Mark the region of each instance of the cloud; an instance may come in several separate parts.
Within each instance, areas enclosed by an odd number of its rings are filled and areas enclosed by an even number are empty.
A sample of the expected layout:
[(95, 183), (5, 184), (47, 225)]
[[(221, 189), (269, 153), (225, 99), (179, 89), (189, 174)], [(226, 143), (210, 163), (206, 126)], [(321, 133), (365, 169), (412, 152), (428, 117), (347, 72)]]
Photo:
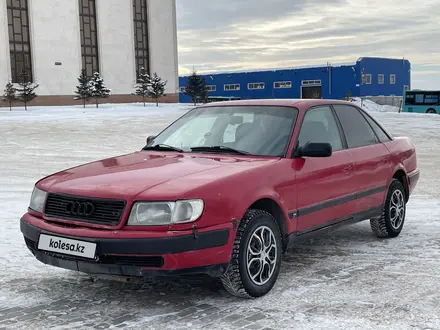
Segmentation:
[(194, 66), (199, 72), (251, 70), (256, 69), (313, 65), (320, 65), (330, 62), (334, 64), (353, 63), (361, 56), (374, 56), (400, 58), (404, 57), (410, 60), (413, 65), (413, 88), (426, 88), (425, 84), (431, 84), (436, 81), (440, 89), (440, 77), (436, 78), (434, 72), (439, 69), (422, 70), (424, 66), (432, 66), (439, 63), (440, 53), (440, 44), (438, 40), (440, 5), (440, 0), (428, 0), (416, 3), (408, 0), (294, 0), (221, 0), (216, 1), (196, 0), (177, 0), (180, 74), (185, 74), (191, 71)]

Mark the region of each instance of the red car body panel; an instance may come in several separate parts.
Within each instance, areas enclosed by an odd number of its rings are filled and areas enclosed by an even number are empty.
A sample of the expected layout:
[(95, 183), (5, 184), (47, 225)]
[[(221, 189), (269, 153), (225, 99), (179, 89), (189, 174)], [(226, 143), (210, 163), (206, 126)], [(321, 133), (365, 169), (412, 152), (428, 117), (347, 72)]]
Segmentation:
[[(165, 238), (182, 238), (206, 234), (220, 230), (229, 230), (223, 245), (184, 252), (162, 254), (164, 262), (160, 270), (174, 270), (228, 263), (231, 257), (237, 223), (254, 203), (263, 200), (270, 201), (279, 207), (286, 236), (298, 236), (349, 219), (352, 215), (378, 209), (383, 205), (389, 184), (395, 173), (401, 169), (406, 176), (409, 194), (414, 190), (418, 177), (417, 162), (415, 148), (407, 138), (396, 137), (390, 142), (352, 149), (346, 149), (334, 152), (330, 158), (292, 158), (295, 143), (305, 111), (312, 106), (322, 104), (348, 104), (344, 101), (322, 100), (254, 100), (212, 103), (205, 106), (255, 105), (294, 106), (300, 111), (285, 158), (188, 153), (145, 151), (107, 159), (65, 170), (42, 179), (35, 185), (40, 189), (53, 193), (111, 199), (122, 199), (127, 202), (121, 222), (116, 226), (102, 225), (48, 217), (30, 210), (22, 218), (22, 231), (49, 233), (72, 238), (129, 240)], [(167, 226), (147, 227), (126, 226), (132, 204), (137, 201), (168, 201), (202, 198), (205, 206), (202, 216), (194, 223)], [(130, 253), (137, 256), (150, 255), (143, 253)], [(40, 261), (48, 261), (41, 256)]]
[[(388, 149), (382, 144), (377, 144), (377, 145), (361, 147), (350, 150), (354, 164), (355, 175), (354, 180), (356, 183), (358, 191), (365, 191), (381, 187), (387, 187), (393, 175), (392, 171), (393, 167), (391, 162), (390, 162)], [(356, 212), (361, 212), (364, 210), (378, 206), (383, 204), (386, 194), (386, 189), (380, 190), (380, 192), (358, 199), (356, 207)]]
[[(113, 199), (125, 199), (128, 205), (122, 218), (127, 220), (131, 204), (135, 201), (164, 201), (203, 197), (208, 214), (204, 214), (204, 221), (199, 221), (199, 228), (230, 222), (230, 216), (224, 219), (223, 214), (234, 214), (237, 209), (241, 209), (243, 195), (275, 197), (277, 181), (272, 181), (274, 175), (262, 178), (261, 173), (272, 170), (272, 166), (281, 168), (279, 158), (249, 157), (233, 157), (226, 155), (187, 154), (151, 152), (137, 152), (132, 154), (96, 162), (61, 172), (40, 181), (36, 186), (42, 190), (76, 196), (83, 196)], [(122, 229), (126, 224), (124, 220), (117, 226), (108, 226), (56, 219), (58, 221), (96, 228), (115, 229)], [(176, 226), (172, 228), (162, 226), (157, 228), (151, 227), (146, 228), (136, 227), (136, 230), (179, 230), (191, 228), (192, 224)], [(255, 186), (249, 186), (248, 182), (259, 182), (264, 189), (260, 189), (255, 193)], [(231, 192), (230, 188), (231, 184), (240, 184), (243, 190)], [(42, 216), (47, 220), (56, 220), (47, 217)], [(288, 203), (285, 207), (295, 207)], [(242, 214), (237, 214), (239, 220)], [(114, 164), (109, 167), (105, 164)], [(237, 206), (235, 202), (241, 202)]]
[[(293, 160), (296, 172), (296, 180), (298, 200), (297, 208), (301, 209), (314, 206), (328, 200), (332, 200), (356, 193), (357, 189), (354, 179), (353, 163), (347, 150), (342, 150), (333, 153), (332, 157), (324, 162), (320, 159), (316, 158), (304, 159), (301, 158)], [(316, 212), (310, 213), (304, 215), (300, 212), (298, 218), (298, 225), (297, 230), (301, 232), (308, 228), (318, 226), (334, 219), (340, 218), (347, 214), (347, 210), (356, 208), (356, 201), (350, 201), (345, 204), (335, 205)]]

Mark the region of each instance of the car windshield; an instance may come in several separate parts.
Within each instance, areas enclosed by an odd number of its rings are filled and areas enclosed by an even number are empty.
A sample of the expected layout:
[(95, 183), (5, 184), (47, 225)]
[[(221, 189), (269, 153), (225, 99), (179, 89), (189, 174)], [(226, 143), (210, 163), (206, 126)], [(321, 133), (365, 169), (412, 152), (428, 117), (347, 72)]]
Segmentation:
[(298, 110), (292, 107), (268, 106), (213, 106), (209, 107), (202, 107), (193, 109), (173, 123), (148, 144), (148, 149), (167, 150), (172, 151), (177, 148), (184, 152), (223, 153), (250, 154), (250, 155), (283, 157), (290, 141), (292, 131), (296, 121)]

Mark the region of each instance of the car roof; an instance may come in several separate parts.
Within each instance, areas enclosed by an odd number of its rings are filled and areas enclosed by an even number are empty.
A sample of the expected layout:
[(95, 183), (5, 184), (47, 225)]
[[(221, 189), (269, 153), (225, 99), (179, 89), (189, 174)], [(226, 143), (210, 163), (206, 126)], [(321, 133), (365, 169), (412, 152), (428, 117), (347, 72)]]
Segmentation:
[(351, 102), (347, 101), (332, 99), (255, 99), (251, 100), (241, 100), (225, 101), (207, 103), (198, 107), (210, 107), (214, 106), (219, 107), (234, 106), (259, 106), (257, 105), (272, 106), (295, 107), (301, 110), (305, 110), (312, 106), (321, 105), (336, 104), (340, 104), (353, 105)]

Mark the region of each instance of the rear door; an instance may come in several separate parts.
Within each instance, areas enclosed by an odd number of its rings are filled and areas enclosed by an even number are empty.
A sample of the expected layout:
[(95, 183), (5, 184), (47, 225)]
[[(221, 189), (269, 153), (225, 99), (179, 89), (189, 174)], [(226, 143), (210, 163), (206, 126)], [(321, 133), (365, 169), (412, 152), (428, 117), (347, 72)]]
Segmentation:
[(378, 136), (366, 118), (357, 107), (346, 105), (334, 105), (335, 111), (343, 129), (349, 150), (354, 160), (354, 167), (355, 173), (354, 180), (357, 186), (357, 213), (361, 213), (368, 212), (381, 207), (384, 200), (388, 184), (393, 168), (389, 151), (381, 140), (386, 140), (387, 135)]
[(352, 194), (357, 192), (354, 183), (354, 163), (341, 135), (340, 127), (330, 106), (319, 106), (306, 110), (298, 137), (298, 147), (302, 146), (308, 142), (327, 142), (332, 145), (333, 153), (330, 158), (293, 158), (293, 165), (296, 175), (298, 210), (297, 234), (301, 235), (327, 226), (342, 220), (347, 214), (347, 210), (355, 212), (356, 202)]

